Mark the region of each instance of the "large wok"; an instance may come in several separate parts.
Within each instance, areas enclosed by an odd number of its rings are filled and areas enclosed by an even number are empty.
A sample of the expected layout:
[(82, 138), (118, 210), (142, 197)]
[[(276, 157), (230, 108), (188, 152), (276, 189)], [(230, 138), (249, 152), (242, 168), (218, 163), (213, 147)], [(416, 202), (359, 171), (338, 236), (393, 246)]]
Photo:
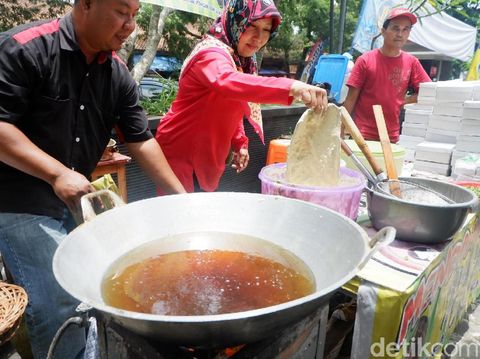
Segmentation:
[[(326, 208), (306, 202), (283, 197), (243, 193), (196, 193), (161, 197), (136, 202), (109, 210), (80, 226), (68, 235), (58, 248), (53, 259), (53, 268), (56, 279), (64, 289), (77, 299), (91, 306), (119, 324), (137, 333), (158, 341), (206, 348), (223, 347), (256, 341), (272, 334), (316, 310), (328, 300), (330, 294), (352, 278), (366, 262), (380, 244), (392, 241), (396, 231), (391, 227), (382, 230), (371, 240), (360, 226), (346, 217)], [(286, 303), (260, 309), (228, 314), (197, 316), (170, 316), (146, 314), (117, 309), (104, 303), (101, 293), (101, 284), (104, 274), (112, 262), (143, 243), (177, 234), (202, 231), (216, 231), (248, 235), (267, 240), (292, 252), (306, 263), (313, 273), (317, 288), (315, 293)], [(230, 240), (194, 240), (174, 242), (165, 239), (164, 253), (189, 249), (230, 249), (269, 256), (254, 242), (247, 246), (241, 246)]]

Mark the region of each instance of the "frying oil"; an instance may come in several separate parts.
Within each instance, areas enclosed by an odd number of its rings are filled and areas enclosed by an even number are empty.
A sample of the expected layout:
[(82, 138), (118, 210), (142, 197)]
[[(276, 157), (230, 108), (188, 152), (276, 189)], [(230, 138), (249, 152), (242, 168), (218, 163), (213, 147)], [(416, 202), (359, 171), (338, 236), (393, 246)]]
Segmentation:
[[(165, 253), (159, 253), (165, 240), (149, 242), (116, 261), (107, 273), (102, 285), (103, 298), (108, 305), (127, 310), (139, 312), (166, 315), (211, 315), (238, 312), (272, 306), (308, 295), (315, 291), (315, 281), (313, 275), (307, 265), (291, 252), (269, 242), (249, 236), (216, 232), (203, 232), (200, 237), (209, 240), (213, 240), (227, 236), (236, 243), (236, 247), (242, 247), (243, 240), (248, 248), (248, 243), (261, 243), (253, 253), (227, 249), (188, 249)], [(169, 237), (169, 240), (178, 240), (194, 243), (189, 236), (199, 237), (198, 233)]]

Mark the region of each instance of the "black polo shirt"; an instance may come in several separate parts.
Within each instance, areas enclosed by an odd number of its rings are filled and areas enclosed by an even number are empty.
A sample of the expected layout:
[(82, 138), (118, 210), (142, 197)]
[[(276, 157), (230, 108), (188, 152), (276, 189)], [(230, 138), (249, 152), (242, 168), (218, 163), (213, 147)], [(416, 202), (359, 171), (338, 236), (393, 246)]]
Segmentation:
[[(114, 53), (101, 53), (90, 66), (77, 45), (71, 14), (60, 19), (43, 21), (20, 26), (0, 34), (0, 120), (14, 124), (37, 146), (67, 166), (89, 177), (95, 168), (107, 144), (114, 126), (126, 142), (139, 142), (152, 138), (145, 115), (139, 104), (137, 87), (126, 66)], [(65, 207), (63, 203), (54, 193), (50, 185), (0, 162), (0, 212), (29, 213), (60, 218)]]

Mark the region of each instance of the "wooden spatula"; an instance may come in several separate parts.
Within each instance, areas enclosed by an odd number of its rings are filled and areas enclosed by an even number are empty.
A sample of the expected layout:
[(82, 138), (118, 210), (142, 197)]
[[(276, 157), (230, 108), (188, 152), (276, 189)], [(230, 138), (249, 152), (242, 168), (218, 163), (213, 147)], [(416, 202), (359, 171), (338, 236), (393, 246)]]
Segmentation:
[(389, 184), (390, 192), (398, 198), (402, 198), (401, 192), (392, 152), (391, 145), (381, 105), (373, 105), (373, 110), (377, 126), (384, 157), (386, 166), (386, 170), (389, 181), (390, 179)]
[(340, 109), (342, 123), (351, 135), (355, 142), (366, 158), (368, 162), (372, 168), (378, 180), (382, 181), (386, 179), (383, 169), (379, 166), (369, 148), (363, 136), (354, 122), (347, 110), (342, 106)]
[(367, 179), (374, 189), (378, 182), (378, 178), (377, 180), (370, 172), (367, 168), (353, 152), (346, 142), (342, 139), (341, 140), (341, 147), (342, 149), (345, 153), (362, 173)]

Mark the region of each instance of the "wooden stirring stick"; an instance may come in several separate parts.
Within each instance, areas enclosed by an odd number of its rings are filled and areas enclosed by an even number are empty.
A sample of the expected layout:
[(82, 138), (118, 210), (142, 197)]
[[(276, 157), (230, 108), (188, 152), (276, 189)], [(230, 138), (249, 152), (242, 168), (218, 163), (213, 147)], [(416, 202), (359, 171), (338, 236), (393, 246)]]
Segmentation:
[(373, 110), (378, 130), (380, 140), (384, 156), (386, 167), (387, 175), (389, 180), (389, 184), (390, 192), (398, 198), (402, 198), (402, 195), (395, 166), (389, 137), (381, 105), (373, 105)]
[(342, 149), (345, 153), (362, 173), (367, 179), (374, 189), (378, 181), (370, 172), (368, 169), (353, 152), (346, 142), (344, 141), (346, 140), (341, 139), (341, 147)]
[(342, 106), (340, 108), (342, 123), (348, 131), (352, 136), (355, 142), (358, 146), (366, 158), (368, 162), (377, 176), (377, 179), (381, 181), (386, 179), (383, 169), (379, 166), (369, 148), (363, 136), (354, 122), (347, 110)]

